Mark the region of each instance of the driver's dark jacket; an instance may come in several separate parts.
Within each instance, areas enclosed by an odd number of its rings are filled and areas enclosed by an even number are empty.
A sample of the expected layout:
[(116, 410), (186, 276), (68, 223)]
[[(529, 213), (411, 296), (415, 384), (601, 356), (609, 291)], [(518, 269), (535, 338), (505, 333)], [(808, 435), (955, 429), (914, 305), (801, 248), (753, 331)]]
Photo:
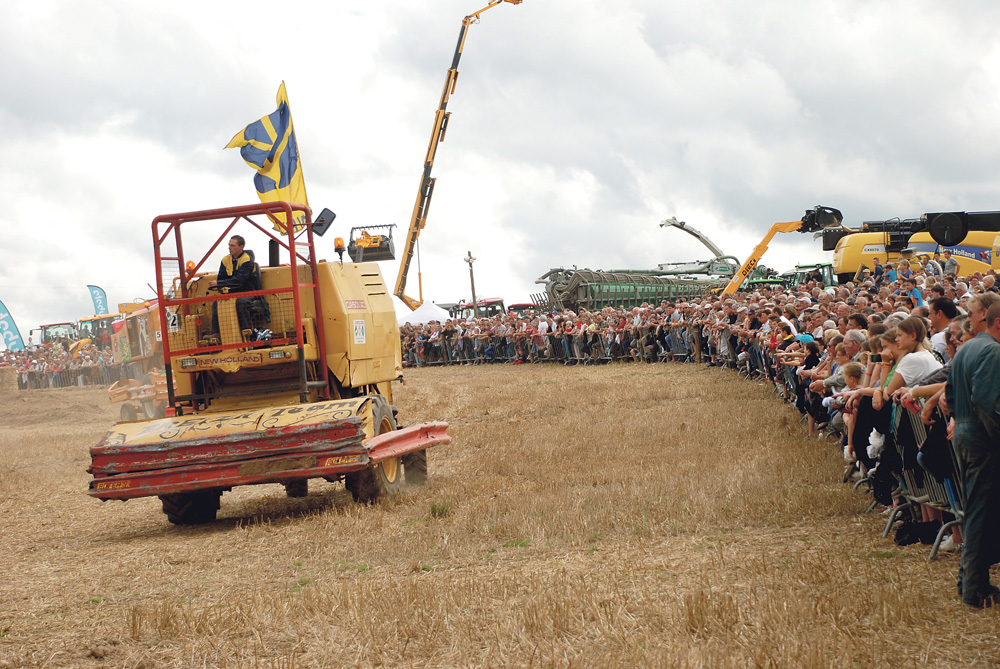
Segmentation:
[(254, 264), (251, 252), (245, 251), (234, 261), (232, 254), (228, 254), (222, 259), (217, 278), (217, 287), (222, 288), (228, 288), (230, 292), (246, 292), (252, 290), (253, 268)]

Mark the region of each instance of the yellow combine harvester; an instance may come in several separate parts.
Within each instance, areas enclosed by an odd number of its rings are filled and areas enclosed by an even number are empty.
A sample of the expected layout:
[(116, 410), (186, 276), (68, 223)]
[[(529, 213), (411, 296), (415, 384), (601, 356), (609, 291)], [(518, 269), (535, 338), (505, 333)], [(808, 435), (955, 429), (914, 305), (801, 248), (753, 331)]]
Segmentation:
[(841, 282), (856, 279), (864, 268), (873, 268), (876, 259), (884, 265), (903, 259), (950, 251), (959, 264), (958, 276), (1000, 269), (1000, 211), (964, 212), (925, 213), (918, 219), (894, 219), (883, 221), (865, 221), (859, 229), (844, 228), (829, 231), (829, 237), (824, 236), (824, 250), (833, 250), (833, 267)]
[[(398, 428), (391, 384), (402, 376), (400, 341), (390, 294), (375, 263), (342, 262), (343, 242), (336, 244), (342, 260), (331, 262), (317, 260), (311, 211), (307, 207), (278, 202), (157, 217), (152, 226), (167, 399), (164, 418), (118, 423), (92, 451), (90, 495), (105, 500), (158, 495), (169, 520), (176, 524), (208, 522), (215, 518), (223, 492), (237, 485), (283, 482), (288, 496), (305, 496), (309, 477), (343, 482), (357, 501), (368, 502), (395, 495), (403, 481), (423, 484), (427, 475), (426, 448), (451, 442), (443, 421)], [(280, 249), (288, 261), (262, 268), (253, 262), (249, 290), (224, 293), (213, 290), (216, 273), (206, 264), (239, 225), (251, 226), (270, 238), (272, 250)], [(203, 256), (185, 251), (182, 235), (193, 227), (200, 232), (210, 225), (222, 233)], [(304, 230), (287, 237), (276, 236), (267, 217), (284, 213), (289, 221), (293, 211), (306, 213)]]

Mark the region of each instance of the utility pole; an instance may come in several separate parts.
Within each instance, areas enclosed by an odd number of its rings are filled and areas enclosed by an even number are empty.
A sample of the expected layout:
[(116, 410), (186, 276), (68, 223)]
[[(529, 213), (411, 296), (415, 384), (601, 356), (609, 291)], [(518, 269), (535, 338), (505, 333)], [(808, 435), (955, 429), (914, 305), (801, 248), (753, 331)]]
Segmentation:
[(478, 312), (473, 269), (473, 264), (476, 259), (471, 255), (471, 251), (467, 251), (468, 255), (464, 260), (468, 263), (470, 272), (470, 280), (471, 286), (474, 317), (478, 319)]

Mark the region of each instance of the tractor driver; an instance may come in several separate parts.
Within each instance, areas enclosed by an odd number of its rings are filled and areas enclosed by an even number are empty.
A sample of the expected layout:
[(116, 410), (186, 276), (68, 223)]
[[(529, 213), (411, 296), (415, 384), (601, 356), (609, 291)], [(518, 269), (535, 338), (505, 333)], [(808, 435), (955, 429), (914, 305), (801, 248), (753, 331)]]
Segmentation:
[(234, 235), (229, 241), (228, 245), (230, 254), (224, 257), (221, 261), (217, 279), (210, 282), (209, 288), (229, 288), (228, 292), (245, 292), (251, 290), (250, 286), (253, 272), (253, 256), (252, 251), (244, 251), (245, 239), (239, 235)]
[[(210, 289), (231, 293), (247, 292), (253, 290), (254, 270), (254, 256), (252, 251), (244, 250), (245, 240), (241, 235), (235, 235), (230, 238), (228, 245), (230, 254), (225, 256), (221, 261), (217, 279), (209, 283)], [(249, 303), (253, 298), (238, 298), (236, 303), (239, 326), (241, 330), (248, 328), (250, 319), (248, 312)], [(218, 312), (218, 302), (212, 302), (212, 333), (219, 333)]]

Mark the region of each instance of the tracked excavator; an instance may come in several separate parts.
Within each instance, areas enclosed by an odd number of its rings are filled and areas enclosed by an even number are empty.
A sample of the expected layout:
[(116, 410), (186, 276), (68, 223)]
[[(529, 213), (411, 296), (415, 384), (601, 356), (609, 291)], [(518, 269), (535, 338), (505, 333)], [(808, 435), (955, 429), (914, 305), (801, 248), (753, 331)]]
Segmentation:
[[(337, 239), (338, 261), (317, 258), (311, 210), (301, 205), (278, 202), (160, 216), (152, 221), (158, 316), (166, 382), (166, 405), (161, 418), (118, 422), (91, 451), (89, 495), (106, 501), (158, 496), (169, 521), (178, 525), (214, 521), (224, 492), (241, 485), (281, 483), (291, 498), (307, 495), (309, 479), (341, 480), (357, 502), (371, 502), (395, 496), (403, 482), (420, 484), (427, 480), (427, 448), (450, 442), (446, 423), (433, 421), (400, 428), (391, 385), (402, 372), (399, 333), (390, 294), (376, 263), (343, 261), (344, 241)], [(253, 261), (251, 290), (238, 292), (213, 291), (214, 265), (231, 234), (251, 228), (267, 236), (278, 251), (265, 268)], [(284, 238), (273, 231), (269, 215), (305, 213), (305, 228)], [(204, 240), (207, 230), (218, 237), (205, 253), (185, 246), (186, 235)]]

